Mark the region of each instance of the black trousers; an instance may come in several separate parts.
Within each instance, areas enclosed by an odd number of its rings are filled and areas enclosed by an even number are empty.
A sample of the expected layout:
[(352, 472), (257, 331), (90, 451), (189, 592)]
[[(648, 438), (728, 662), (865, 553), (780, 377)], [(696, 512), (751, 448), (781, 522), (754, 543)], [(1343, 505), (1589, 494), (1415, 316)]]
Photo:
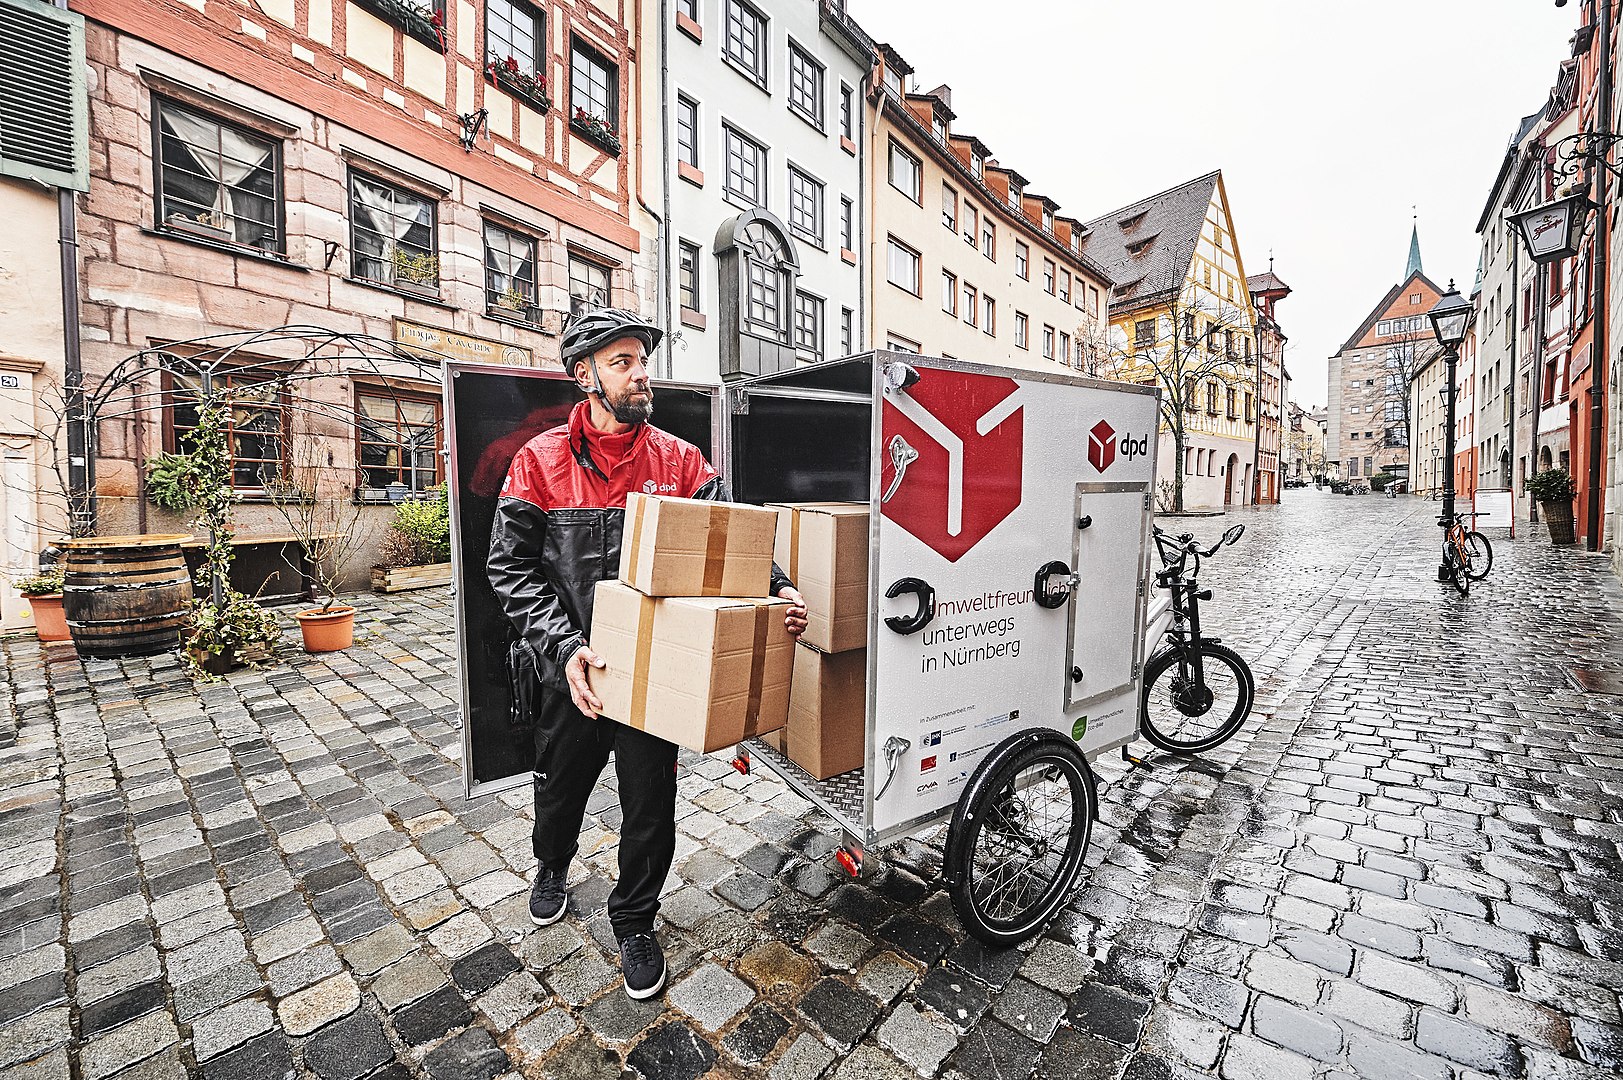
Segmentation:
[(618, 882), (608, 898), (608, 916), (617, 938), (653, 931), (660, 893), (675, 854), (676, 745), (607, 718), (591, 719), (580, 712), (568, 695), (548, 688), (542, 694), (536, 729), (533, 852), (538, 861), (553, 871), (566, 870), (576, 852), (586, 806), (593, 789), (613, 751), (623, 819), (620, 830)]

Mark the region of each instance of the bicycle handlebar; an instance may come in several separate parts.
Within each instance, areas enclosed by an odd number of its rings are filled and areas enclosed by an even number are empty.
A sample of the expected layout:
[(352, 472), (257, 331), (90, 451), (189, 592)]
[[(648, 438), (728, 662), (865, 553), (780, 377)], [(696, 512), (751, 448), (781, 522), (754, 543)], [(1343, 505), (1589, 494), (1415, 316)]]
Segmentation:
[[(1233, 526), (1208, 548), (1202, 548), (1191, 533), (1184, 533), (1174, 537), (1159, 527), (1152, 524), (1152, 531), (1163, 565), (1163, 575), (1175, 571), (1181, 573), (1189, 555), (1195, 555), (1194, 574), (1198, 574), (1200, 559), (1212, 557), (1220, 548), (1236, 543), (1244, 533), (1244, 525)], [(1175, 550), (1175, 556), (1168, 556), (1169, 547)]]

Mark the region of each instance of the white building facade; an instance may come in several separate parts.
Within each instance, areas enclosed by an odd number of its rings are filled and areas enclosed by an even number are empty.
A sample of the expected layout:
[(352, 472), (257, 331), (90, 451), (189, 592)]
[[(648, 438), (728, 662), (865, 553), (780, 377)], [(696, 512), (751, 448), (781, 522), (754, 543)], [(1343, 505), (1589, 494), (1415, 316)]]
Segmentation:
[(643, 0), (644, 49), (655, 50), (647, 70), (666, 73), (643, 91), (643, 232), (661, 237), (659, 317), (668, 334), (658, 370), (667, 377), (705, 383), (848, 355), (863, 350), (864, 217), (862, 85), (872, 61), (865, 43), (839, 10), (825, 13), (819, 0)]

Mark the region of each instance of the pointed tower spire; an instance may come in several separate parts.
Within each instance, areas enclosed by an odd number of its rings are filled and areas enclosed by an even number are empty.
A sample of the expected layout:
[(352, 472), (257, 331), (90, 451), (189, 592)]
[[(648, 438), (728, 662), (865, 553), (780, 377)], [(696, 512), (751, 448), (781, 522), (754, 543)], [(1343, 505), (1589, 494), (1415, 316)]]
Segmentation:
[(1422, 264), (1418, 234), (1417, 215), (1412, 228), (1407, 267), (1405, 274), (1405, 280), (1418, 273), (1422, 273)]

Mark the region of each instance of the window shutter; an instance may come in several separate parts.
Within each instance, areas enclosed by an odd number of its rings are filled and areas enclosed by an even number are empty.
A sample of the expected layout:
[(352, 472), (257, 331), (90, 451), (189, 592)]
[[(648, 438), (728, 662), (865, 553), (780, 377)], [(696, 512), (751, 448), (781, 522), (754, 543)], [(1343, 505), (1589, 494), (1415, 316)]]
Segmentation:
[(84, 29), (82, 15), (54, 8), (40, 0), (0, 0), (0, 175), (32, 179), (48, 185), (88, 191), (88, 130), (85, 75)]

